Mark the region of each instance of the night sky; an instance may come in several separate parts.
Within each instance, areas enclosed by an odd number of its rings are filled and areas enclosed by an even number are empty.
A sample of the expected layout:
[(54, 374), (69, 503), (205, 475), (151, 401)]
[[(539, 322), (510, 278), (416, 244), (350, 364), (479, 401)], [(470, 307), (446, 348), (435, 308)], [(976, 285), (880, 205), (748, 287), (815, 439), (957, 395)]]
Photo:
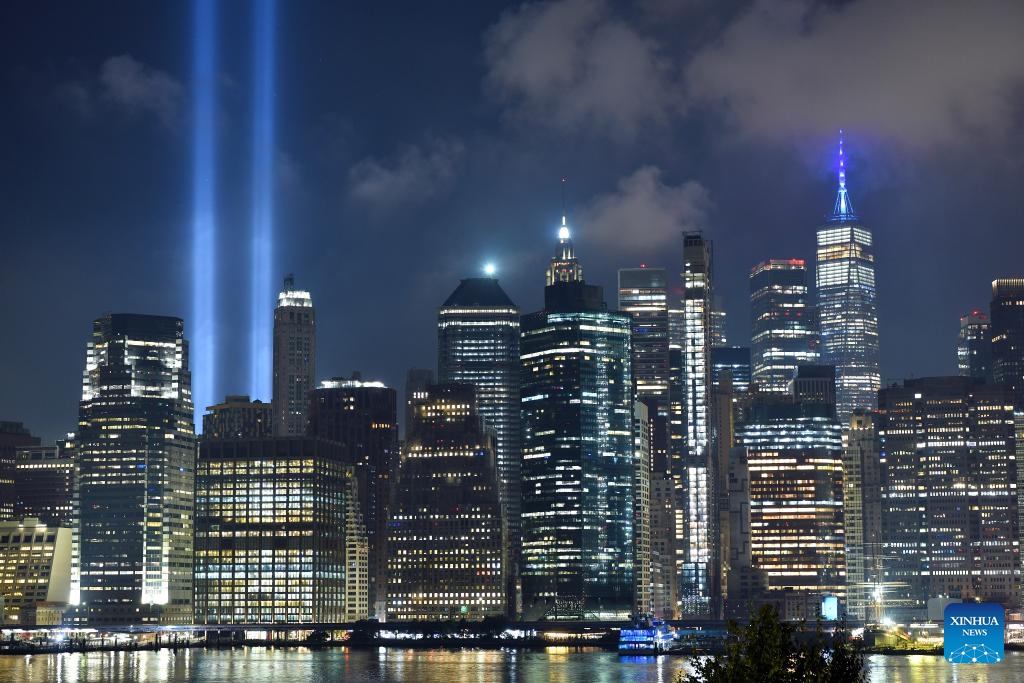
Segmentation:
[[(592, 0), (527, 3), (467, 2), (278, 2), (275, 283), (291, 271), (317, 305), (320, 379), (360, 370), (401, 390), (407, 367), (436, 365), (436, 309), (463, 277), (478, 275), (486, 260), (498, 264), (501, 284), (526, 313), (539, 308), (562, 207), (559, 178), (567, 176), (566, 207), (586, 281), (603, 285), (614, 307), (617, 268), (645, 263), (680, 270), (682, 229), (703, 229), (715, 241), (715, 286), (729, 315), (730, 343), (749, 342), (748, 270), (759, 259), (813, 256), (814, 231), (834, 203), (836, 131), (846, 130), (848, 184), (855, 209), (876, 238), (883, 380), (954, 372), (958, 315), (975, 306), (987, 309), (993, 277), (1024, 276), (1024, 3), (857, 0), (841, 3), (644, 0), (624, 6)], [(181, 315), (190, 337), (192, 172), (192, 4), (169, 2), (11, 3), (0, 10), (0, 265), (0, 420), (19, 420), (47, 441), (75, 427), (90, 321), (108, 311)], [(252, 11), (249, 2), (232, 1), (220, 5), (217, 102), (220, 342), (216, 394), (249, 392), (249, 235), (252, 200)]]

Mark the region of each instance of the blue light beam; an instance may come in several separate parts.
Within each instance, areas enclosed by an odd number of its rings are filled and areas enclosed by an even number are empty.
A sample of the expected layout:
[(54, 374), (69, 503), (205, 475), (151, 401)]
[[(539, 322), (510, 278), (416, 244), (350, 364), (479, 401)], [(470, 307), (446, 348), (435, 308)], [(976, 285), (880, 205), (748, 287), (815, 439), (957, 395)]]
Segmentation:
[[(217, 242), (216, 210), (215, 107), (216, 63), (216, 0), (194, 0), (193, 82), (194, 91), (192, 258), (193, 278), (191, 325), (191, 359), (193, 404), (198, 414), (214, 403), (216, 384), (216, 351), (217, 347), (215, 266)], [(201, 420), (196, 420), (196, 432), (201, 430)]]
[(250, 385), (253, 398), (269, 399), (271, 395), (271, 364), (274, 293), (273, 282), (274, 172), (275, 128), (274, 95), (275, 69), (275, 0), (256, 0), (253, 41), (254, 56), (253, 97), (252, 236), (251, 271), (251, 370)]

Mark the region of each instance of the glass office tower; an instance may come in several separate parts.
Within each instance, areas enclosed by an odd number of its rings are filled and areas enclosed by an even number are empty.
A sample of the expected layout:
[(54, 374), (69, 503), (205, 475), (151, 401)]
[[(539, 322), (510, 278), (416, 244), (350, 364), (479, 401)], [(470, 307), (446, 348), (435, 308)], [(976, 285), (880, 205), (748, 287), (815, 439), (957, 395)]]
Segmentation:
[(991, 380), (992, 376), (992, 350), (991, 329), (989, 316), (980, 310), (975, 309), (960, 317), (960, 328), (957, 343), (957, 363), (959, 375)]
[(992, 298), (990, 310), (991, 330), (991, 372), (994, 381), (1012, 387), (1014, 394), (1014, 403), (1018, 410), (1024, 410), (1024, 278), (995, 279), (992, 284)]
[(847, 424), (854, 410), (875, 407), (880, 383), (879, 344), (874, 255), (872, 233), (861, 225), (853, 210), (846, 187), (845, 161), (840, 140), (839, 157), (839, 189), (834, 209), (827, 223), (818, 229), (816, 274), (819, 326), (821, 338), (821, 363), (836, 366), (837, 411), (841, 424)]
[(192, 563), (195, 442), (188, 351), (181, 318), (128, 314), (110, 314), (95, 320), (86, 358), (78, 434), (81, 517), (81, 598), (88, 608), (88, 619), (92, 624), (162, 623), (192, 623)]
[(755, 266), (750, 273), (750, 294), (752, 318), (751, 358), (753, 379), (761, 392), (788, 393), (790, 383), (798, 365), (814, 364), (819, 360), (817, 328), (809, 307), (806, 266), (802, 259), (770, 259)]
[(521, 392), (523, 427), (523, 607), (525, 619), (603, 618), (630, 614), (634, 600), (633, 543), (634, 505), (633, 384), (631, 374), (630, 315), (607, 312), (601, 288), (580, 281), (556, 282), (545, 289), (545, 310), (522, 317)]

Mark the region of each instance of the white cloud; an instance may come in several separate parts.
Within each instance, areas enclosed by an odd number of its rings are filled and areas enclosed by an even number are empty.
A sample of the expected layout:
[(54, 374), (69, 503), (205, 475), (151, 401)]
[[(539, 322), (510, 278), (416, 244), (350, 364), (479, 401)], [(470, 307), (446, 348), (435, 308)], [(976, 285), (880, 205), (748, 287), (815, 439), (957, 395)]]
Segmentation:
[(584, 127), (619, 138), (631, 138), (642, 125), (666, 121), (680, 104), (672, 66), (653, 39), (643, 36), (627, 22), (617, 17), (603, 0), (559, 0), (555, 2), (525, 4), (505, 14), (485, 33), (486, 88), (493, 97), (509, 107), (513, 115), (565, 128)]
[(616, 191), (595, 198), (583, 212), (580, 233), (588, 241), (593, 241), (603, 246), (639, 251), (664, 247), (678, 242), (683, 231), (704, 228), (711, 203), (707, 188), (697, 182), (690, 181), (677, 185), (669, 185), (662, 181), (660, 168), (645, 165), (619, 181)]
[(373, 157), (366, 158), (353, 165), (349, 172), (349, 190), (352, 197), (376, 208), (387, 208), (400, 205), (420, 202), (448, 191), (454, 182), (458, 162), (464, 151), (462, 143), (456, 140), (435, 139), (423, 146), (408, 146), (396, 159), (383, 160)]
[(729, 26), (719, 40), (696, 55), (685, 71), (692, 100), (723, 107), (740, 134), (760, 138), (781, 138), (833, 132), (841, 126), (867, 130), (881, 138), (921, 147), (973, 139), (975, 133), (998, 140), (1012, 124), (1012, 97), (1024, 83), (1024, 4), (1010, 0), (903, 0), (858, 0), (837, 6), (817, 6), (807, 0), (761, 0)]
[(151, 67), (126, 54), (109, 58), (103, 62), (95, 75), (78, 80), (58, 84), (55, 91), (58, 98), (84, 117), (91, 117), (104, 108), (121, 110), (133, 114), (153, 114), (168, 128), (174, 128), (179, 120), (183, 88), (181, 84), (167, 73)]

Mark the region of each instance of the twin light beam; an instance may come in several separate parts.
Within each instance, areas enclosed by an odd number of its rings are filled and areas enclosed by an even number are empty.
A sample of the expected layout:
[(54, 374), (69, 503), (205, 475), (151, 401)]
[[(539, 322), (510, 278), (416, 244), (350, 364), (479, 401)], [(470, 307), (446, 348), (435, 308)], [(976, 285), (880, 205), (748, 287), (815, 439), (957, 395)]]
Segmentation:
[[(217, 359), (218, 344), (217, 229), (216, 87), (217, 83), (217, 0), (194, 0), (193, 84), (194, 90), (192, 265), (193, 269), (192, 313), (192, 350), (193, 402), (198, 412), (215, 403), (220, 393)], [(270, 379), (273, 290), (273, 246), (275, 118), (274, 110), (275, 44), (274, 37), (276, 0), (257, 0), (254, 4), (252, 134), (250, 330), (251, 341), (249, 391), (254, 398), (270, 399)]]

